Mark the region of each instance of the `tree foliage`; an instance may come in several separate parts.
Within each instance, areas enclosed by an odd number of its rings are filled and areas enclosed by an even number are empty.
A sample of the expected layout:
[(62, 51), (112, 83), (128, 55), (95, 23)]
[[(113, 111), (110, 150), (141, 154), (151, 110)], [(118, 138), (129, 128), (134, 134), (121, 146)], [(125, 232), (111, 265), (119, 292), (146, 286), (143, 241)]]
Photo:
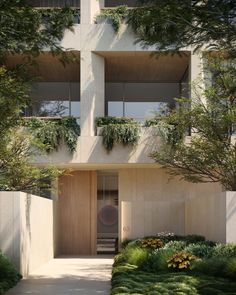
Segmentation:
[(5, 55), (10, 53), (15, 54), (28, 54), (29, 57), (36, 56), (46, 49), (51, 52), (57, 54), (61, 54), (65, 56), (64, 51), (65, 51), (60, 44), (65, 29), (72, 29), (74, 13), (74, 11), (68, 7), (60, 9), (34, 9), (33, 7), (26, 5), (26, 1), (22, 0), (2, 0), (0, 4), (0, 54), (5, 56)]
[(198, 0), (139, 0), (140, 6), (130, 11), (129, 16), (129, 23), (137, 34), (142, 42), (146, 45), (156, 45), (158, 50), (178, 50), (188, 46), (192, 46), (196, 49), (203, 47), (216, 50), (220, 49), (224, 49), (235, 53), (236, 45), (236, 0), (210, 0), (206, 1)]
[[(28, 74), (29, 66), (32, 66), (33, 59), (45, 50), (49, 50), (53, 54), (59, 56), (63, 63), (68, 62), (65, 51), (60, 44), (65, 29), (72, 29), (73, 19), (73, 11), (66, 7), (62, 9), (52, 10), (38, 10), (26, 5), (25, 0), (2, 0), (0, 3), (0, 114), (1, 118), (0, 123), (0, 190), (21, 190), (36, 193), (42, 189), (47, 191), (50, 187), (50, 181), (61, 173), (52, 167), (42, 168), (31, 165), (35, 156), (35, 150), (32, 146), (35, 142), (32, 137), (26, 134), (22, 128), (20, 128), (21, 124), (20, 116), (23, 108), (29, 103), (29, 92), (31, 79)], [(8, 68), (6, 62), (9, 55), (20, 54), (25, 57), (24, 63), (13, 68)]]
[[(235, 138), (236, 116), (236, 59), (217, 56), (219, 57), (208, 57), (207, 66), (212, 75), (205, 88), (201, 89), (199, 82), (195, 87), (195, 95), (194, 99), (179, 99), (180, 108), (172, 111), (169, 115), (162, 119), (162, 126), (165, 130), (168, 136), (163, 137), (163, 148), (152, 155), (154, 159), (168, 169), (170, 175), (179, 175), (185, 180), (192, 182), (219, 182), (228, 190), (236, 190), (236, 142)], [(192, 133), (191, 139), (186, 140), (186, 132), (191, 125)], [(186, 108), (186, 103), (190, 106)]]

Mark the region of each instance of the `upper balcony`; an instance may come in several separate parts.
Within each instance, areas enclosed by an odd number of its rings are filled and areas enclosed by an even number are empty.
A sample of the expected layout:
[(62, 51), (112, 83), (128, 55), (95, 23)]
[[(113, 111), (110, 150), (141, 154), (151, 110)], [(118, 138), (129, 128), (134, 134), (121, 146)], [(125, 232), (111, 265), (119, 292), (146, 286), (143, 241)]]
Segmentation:
[[(129, 117), (140, 123), (140, 138), (137, 145), (122, 146), (121, 144), (115, 144), (113, 149), (108, 153), (103, 144), (103, 138), (99, 130), (95, 136), (83, 133), (77, 140), (77, 150), (71, 154), (63, 143), (57, 152), (52, 152), (48, 156), (39, 158), (37, 162), (43, 164), (52, 163), (56, 165), (71, 167), (118, 165), (122, 166), (131, 165), (150, 165), (154, 163), (149, 156), (152, 151), (158, 149), (161, 141), (151, 128), (143, 128), (145, 121), (160, 113), (165, 109), (179, 107), (175, 99), (182, 96), (189, 97), (189, 89), (188, 85), (190, 73), (190, 52), (184, 52), (182, 56), (163, 54), (151, 57), (148, 52), (106, 52), (92, 53), (94, 59), (87, 61), (90, 66), (84, 68), (79, 65), (89, 57), (85, 56), (80, 57), (80, 52), (72, 52), (81, 59), (76, 63), (70, 64), (64, 67), (57, 58), (48, 53), (40, 55), (37, 60), (38, 66), (32, 69), (32, 75), (39, 77), (32, 86), (30, 95), (31, 103), (25, 111), (25, 116), (32, 117), (57, 118), (72, 116), (76, 118), (79, 124), (81, 117), (81, 129), (85, 125), (91, 127), (97, 116)], [(13, 66), (22, 62), (22, 56), (10, 56), (8, 66)], [(98, 83), (97, 77), (105, 76)], [(97, 57), (99, 63), (94, 63)], [(85, 78), (93, 76), (92, 80)], [(99, 109), (99, 114), (94, 110)]]
[[(142, 128), (145, 122), (166, 108), (172, 108), (179, 107), (175, 99), (182, 96), (189, 97), (189, 92), (188, 85), (189, 79), (190, 55), (187, 51), (183, 56), (175, 55), (161, 55), (157, 57), (150, 57), (150, 54), (142, 52), (137, 53), (123, 52), (99, 52), (98, 56), (104, 60), (104, 71), (105, 79), (104, 84), (96, 84), (95, 88), (90, 88), (90, 83), (86, 79), (85, 84), (79, 84), (79, 79), (80, 75), (78, 68), (74, 69), (72, 67), (65, 70), (71, 72), (66, 76), (64, 71), (57, 71), (56, 64), (52, 66), (52, 60), (50, 66), (44, 63), (44, 80), (39, 82), (32, 95), (33, 98), (32, 115), (41, 116), (46, 114), (50, 116), (56, 110), (61, 110), (58, 108), (53, 109), (53, 103), (61, 107), (62, 113), (55, 113), (61, 116), (65, 115), (80, 116), (84, 117), (82, 124), (88, 124), (88, 120), (95, 120), (94, 111), (96, 103), (102, 111), (102, 105), (104, 116), (127, 117), (139, 122), (141, 129), (140, 134), (140, 138), (137, 145), (131, 146), (114, 145), (114, 148), (108, 153), (103, 144), (103, 138), (98, 128), (96, 136), (84, 135), (78, 138), (77, 149), (73, 154), (69, 153), (66, 146), (62, 145), (58, 151), (50, 154), (46, 157), (37, 160), (42, 164), (50, 162), (56, 165), (71, 167), (99, 167), (118, 165), (122, 167), (128, 165), (152, 165), (153, 161), (149, 156), (151, 152), (157, 149), (160, 144), (160, 139), (152, 128)], [(98, 101), (93, 91), (105, 94), (103, 101)], [(54, 67), (57, 73), (52, 79), (49, 74)], [(93, 65), (94, 69), (98, 74), (100, 70)], [(60, 99), (63, 96), (71, 99)], [(92, 105), (87, 104), (91, 99)], [(86, 92), (86, 99), (84, 96)], [(40, 103), (38, 106), (38, 99)]]

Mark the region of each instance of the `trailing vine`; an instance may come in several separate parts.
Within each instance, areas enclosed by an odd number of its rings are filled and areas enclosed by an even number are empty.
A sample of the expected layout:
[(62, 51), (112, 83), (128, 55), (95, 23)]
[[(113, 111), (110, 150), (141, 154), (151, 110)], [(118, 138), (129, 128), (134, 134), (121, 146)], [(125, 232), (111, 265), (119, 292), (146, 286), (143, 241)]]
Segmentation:
[(97, 118), (96, 122), (96, 126), (98, 127), (102, 127), (102, 130), (103, 144), (106, 150), (109, 152), (112, 150), (115, 144), (123, 144), (124, 146), (137, 144), (138, 141), (140, 136), (140, 126), (137, 122), (132, 119), (128, 118), (105, 117), (103, 118)]
[(103, 9), (98, 17), (106, 18), (110, 20), (112, 23), (113, 28), (116, 33), (119, 31), (121, 24), (121, 23), (125, 21), (129, 14), (129, 11), (128, 6), (124, 5), (114, 8), (110, 9), (112, 8)]
[(38, 142), (40, 144), (42, 144), (47, 153), (49, 153), (55, 150), (57, 151), (61, 143), (65, 143), (67, 145), (68, 149), (71, 153), (75, 151), (77, 146), (77, 140), (80, 133), (80, 127), (77, 123), (75, 118), (67, 117), (68, 118), (52, 119), (45, 119), (33, 118), (29, 121), (25, 121), (23, 125), (27, 127), (29, 131)]

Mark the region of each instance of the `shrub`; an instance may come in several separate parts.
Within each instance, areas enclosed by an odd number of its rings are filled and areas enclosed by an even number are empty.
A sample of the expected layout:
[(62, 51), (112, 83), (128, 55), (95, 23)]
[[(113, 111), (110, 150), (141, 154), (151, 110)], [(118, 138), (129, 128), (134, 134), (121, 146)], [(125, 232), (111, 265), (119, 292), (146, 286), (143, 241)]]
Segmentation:
[(164, 247), (166, 249), (170, 249), (174, 251), (175, 252), (181, 251), (185, 249), (186, 245), (187, 245), (185, 241), (171, 241), (167, 243), (166, 244)]
[(143, 268), (144, 270), (157, 273), (161, 271), (165, 271), (168, 270), (168, 264), (167, 262), (172, 256), (174, 252), (172, 249), (166, 249), (162, 248), (160, 249), (155, 251), (150, 254), (147, 261), (146, 262), (143, 266)]
[(125, 239), (125, 240), (121, 242), (121, 247), (122, 249), (126, 248), (129, 244), (129, 243), (133, 241), (129, 239)]
[(127, 247), (125, 250), (125, 259), (127, 262), (128, 263), (132, 265), (136, 265), (137, 267), (141, 267), (147, 261), (148, 257), (148, 252), (146, 249), (142, 249), (137, 247)]
[(236, 258), (229, 258), (227, 261), (225, 269), (225, 272), (226, 276), (235, 280), (236, 278)]
[(213, 256), (216, 257), (236, 257), (236, 244), (228, 243), (230, 244), (218, 244), (214, 247)]
[(0, 294), (4, 294), (5, 291), (12, 287), (21, 279), (21, 275), (17, 272), (15, 268), (12, 264), (7, 257), (0, 252)]
[(175, 235), (174, 233), (166, 231), (162, 232), (160, 232), (156, 234), (156, 238), (157, 237), (163, 240), (164, 241), (169, 241), (174, 239)]
[(187, 241), (185, 242), (189, 244), (201, 242), (205, 242), (205, 237), (204, 237), (200, 235), (186, 235), (188, 236), (184, 236), (183, 239), (185, 241)]
[(212, 256), (213, 250), (214, 248), (203, 243), (197, 243), (195, 244), (189, 244), (185, 249), (185, 251), (194, 255), (200, 258), (208, 258)]
[(168, 265), (169, 268), (178, 269), (186, 269), (190, 268), (192, 262), (196, 260), (198, 258), (190, 253), (182, 251), (182, 252), (175, 253), (171, 258), (167, 261)]
[(180, 235), (175, 235), (174, 233), (168, 232), (161, 232), (156, 235), (156, 237), (160, 238), (164, 243), (167, 243), (171, 241), (184, 241), (188, 244), (202, 242), (206, 242), (204, 237), (200, 235), (188, 235), (184, 236)]
[(123, 254), (121, 253), (119, 254), (118, 254), (114, 257), (114, 261), (113, 266), (116, 266), (121, 264), (125, 262), (125, 258)]
[(163, 247), (164, 245), (163, 241), (161, 239), (157, 238), (148, 238), (141, 240), (141, 248), (154, 249), (158, 249)]
[(207, 275), (218, 276), (225, 276), (225, 270), (227, 263), (228, 258), (224, 257), (212, 257), (208, 259), (206, 259), (198, 260), (194, 262), (192, 266), (192, 270), (198, 273), (202, 273)]

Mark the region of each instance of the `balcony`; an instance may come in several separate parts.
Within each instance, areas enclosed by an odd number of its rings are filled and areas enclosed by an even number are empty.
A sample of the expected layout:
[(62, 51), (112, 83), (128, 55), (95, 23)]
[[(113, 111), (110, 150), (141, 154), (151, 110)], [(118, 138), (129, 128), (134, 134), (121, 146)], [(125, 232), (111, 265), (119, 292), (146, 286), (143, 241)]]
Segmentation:
[(105, 59), (105, 113), (107, 116), (126, 117), (132, 118), (142, 123), (146, 120), (162, 114), (166, 110), (178, 107), (178, 104), (175, 99), (179, 97), (189, 97), (189, 77), (190, 55), (188, 52), (182, 52), (181, 56), (177, 55), (165, 54), (151, 57), (149, 52), (99, 52)]

